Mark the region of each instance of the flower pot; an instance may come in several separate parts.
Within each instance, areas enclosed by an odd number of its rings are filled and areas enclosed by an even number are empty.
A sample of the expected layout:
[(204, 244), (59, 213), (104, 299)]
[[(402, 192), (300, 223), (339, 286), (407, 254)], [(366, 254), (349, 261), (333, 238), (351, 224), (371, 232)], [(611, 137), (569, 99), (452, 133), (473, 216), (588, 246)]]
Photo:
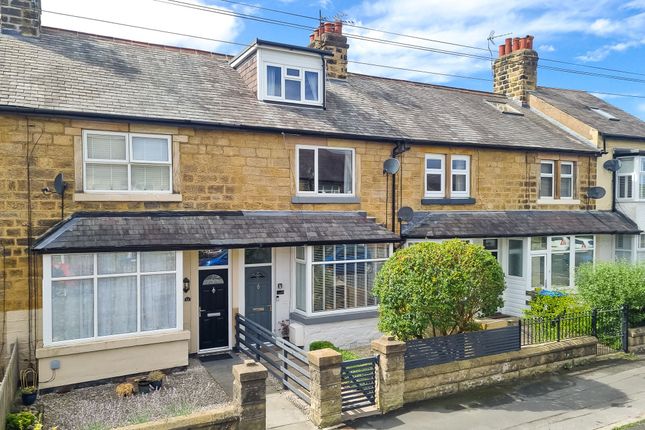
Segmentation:
[(138, 381), (138, 393), (141, 394), (146, 394), (150, 392), (151, 382), (146, 380), (142, 380)]
[(160, 380), (156, 381), (150, 381), (149, 383), (151, 388), (156, 391), (160, 389), (162, 389), (161, 388), (163, 384), (163, 380)]
[(35, 391), (32, 393), (22, 393), (22, 401), (23, 405), (28, 406), (34, 404), (37, 398), (37, 392)]

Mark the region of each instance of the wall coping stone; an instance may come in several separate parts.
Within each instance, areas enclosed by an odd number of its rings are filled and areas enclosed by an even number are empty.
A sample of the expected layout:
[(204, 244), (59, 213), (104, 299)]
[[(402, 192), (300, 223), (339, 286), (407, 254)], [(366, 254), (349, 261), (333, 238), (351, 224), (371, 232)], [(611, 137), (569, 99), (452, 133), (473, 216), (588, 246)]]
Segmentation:
[(398, 353), (406, 351), (407, 345), (405, 342), (396, 340), (394, 336), (382, 336), (382, 337), (371, 342), (371, 348), (376, 351), (383, 354), (387, 354)]
[(308, 352), (308, 359), (309, 363), (317, 367), (322, 368), (328, 367), (340, 364), (342, 361), (342, 355), (338, 352), (329, 348), (324, 348), (326, 349), (322, 349)]
[(161, 430), (184, 429), (213, 428), (210, 425), (227, 422), (238, 421), (238, 409), (236, 405), (232, 404), (228, 404), (220, 408), (203, 411), (199, 411), (185, 416), (171, 417), (166, 419), (120, 427), (116, 430)]
[(252, 360), (247, 359), (241, 364), (234, 365), (232, 368), (234, 378), (242, 382), (252, 381), (257, 380), (263, 380), (267, 378), (268, 374), (267, 369), (263, 365)]

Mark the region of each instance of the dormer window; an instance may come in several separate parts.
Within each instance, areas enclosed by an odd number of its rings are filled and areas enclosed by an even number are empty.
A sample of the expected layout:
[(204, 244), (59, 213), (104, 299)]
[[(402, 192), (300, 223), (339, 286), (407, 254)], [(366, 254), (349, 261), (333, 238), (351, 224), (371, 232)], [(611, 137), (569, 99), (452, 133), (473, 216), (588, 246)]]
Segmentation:
[(270, 100), (314, 104), (320, 104), (320, 90), (322, 83), (321, 75), (320, 71), (299, 67), (283, 66), (275, 64), (265, 64), (265, 99)]

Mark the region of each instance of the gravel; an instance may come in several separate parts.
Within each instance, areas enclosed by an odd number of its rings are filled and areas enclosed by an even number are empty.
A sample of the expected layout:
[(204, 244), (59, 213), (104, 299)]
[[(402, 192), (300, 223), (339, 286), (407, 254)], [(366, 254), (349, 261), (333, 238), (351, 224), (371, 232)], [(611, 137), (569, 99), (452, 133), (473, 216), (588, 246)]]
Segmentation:
[(198, 361), (191, 359), (188, 367), (185, 371), (175, 372), (166, 376), (162, 389), (158, 391), (124, 398), (117, 397), (115, 390), (116, 384), (107, 384), (93, 387), (77, 389), (66, 393), (53, 393), (40, 396), (38, 402), (44, 406), (45, 429), (56, 425), (59, 430), (103, 430), (125, 425), (141, 423), (174, 416), (185, 415), (200, 410), (208, 409), (226, 404), (229, 400), (225, 392)]

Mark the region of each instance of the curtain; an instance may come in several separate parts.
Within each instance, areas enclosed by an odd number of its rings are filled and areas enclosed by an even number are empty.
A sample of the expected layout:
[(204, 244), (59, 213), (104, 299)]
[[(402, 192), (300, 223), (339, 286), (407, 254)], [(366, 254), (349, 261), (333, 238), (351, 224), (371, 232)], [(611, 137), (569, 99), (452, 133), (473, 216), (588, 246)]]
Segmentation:
[(344, 170), (344, 188), (342, 191), (343, 193), (350, 194), (353, 192), (352, 187), (353, 178), (353, 174), (352, 167), (353, 169), (352, 156), (352, 151), (345, 151)]
[(147, 252), (141, 253), (141, 272), (150, 272), (171, 271), (175, 271), (176, 259), (176, 255), (174, 251), (161, 251), (157, 252)]
[(61, 341), (87, 338), (93, 336), (94, 323), (93, 316), (94, 311), (93, 306), (93, 279), (82, 279), (84, 280), (53, 281), (51, 290), (52, 298), (52, 341)]
[(51, 274), (52, 278), (83, 276), (89, 276), (93, 275), (94, 267), (94, 258), (93, 254), (68, 254), (66, 255), (56, 255), (52, 256)]
[(303, 311), (306, 311), (306, 263), (296, 262), (296, 308)]
[(316, 72), (305, 71), (305, 99), (309, 101), (318, 101), (319, 97), (318, 96), (318, 73)]
[(281, 73), (281, 68), (273, 66), (267, 66), (267, 95), (271, 96), (280, 97), (282, 96), (282, 90), (281, 86), (282, 82)]
[(122, 252), (120, 253), (101, 253), (97, 254), (97, 274), (102, 275), (132, 273), (137, 271), (137, 254), (134, 252)]
[(163, 274), (159, 275), (147, 275), (141, 276), (141, 330), (146, 331), (173, 328), (177, 326), (176, 321), (176, 285), (175, 274)]
[(98, 278), (98, 298), (97, 302), (98, 312), (97, 318), (98, 328), (98, 336), (104, 336), (128, 333), (132, 333), (137, 331), (137, 285), (136, 276), (126, 276), (120, 277)]

